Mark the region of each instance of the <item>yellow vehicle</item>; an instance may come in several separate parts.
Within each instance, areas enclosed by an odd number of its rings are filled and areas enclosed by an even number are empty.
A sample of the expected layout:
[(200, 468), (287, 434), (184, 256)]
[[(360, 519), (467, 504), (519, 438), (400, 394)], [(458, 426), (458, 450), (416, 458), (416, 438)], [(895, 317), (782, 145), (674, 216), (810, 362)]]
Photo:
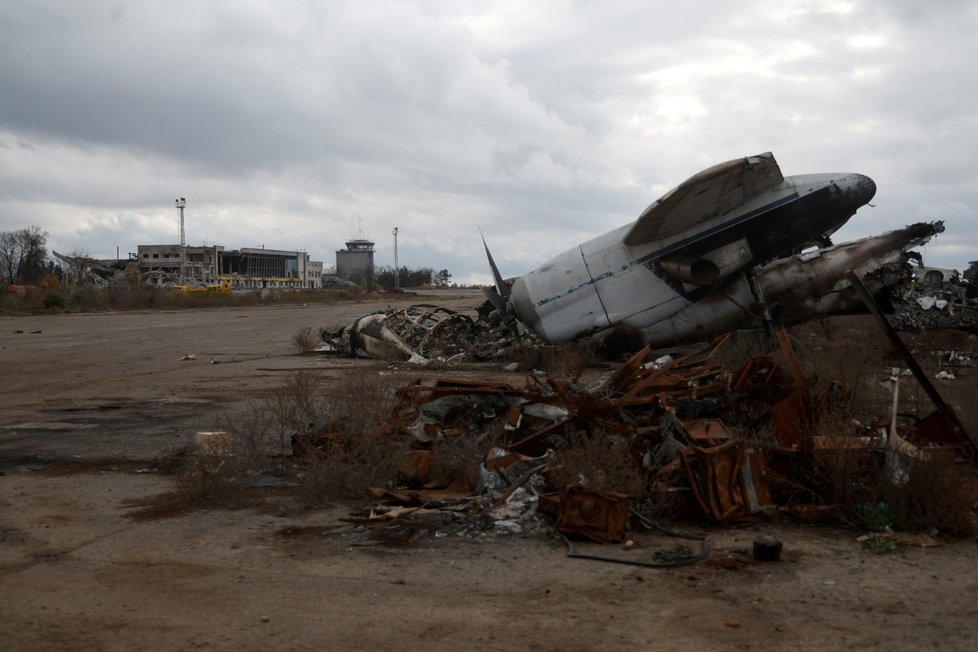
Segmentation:
[(229, 281), (224, 280), (217, 284), (212, 284), (200, 286), (193, 286), (181, 285), (171, 286), (173, 291), (189, 294), (222, 294), (230, 292), (231, 286)]

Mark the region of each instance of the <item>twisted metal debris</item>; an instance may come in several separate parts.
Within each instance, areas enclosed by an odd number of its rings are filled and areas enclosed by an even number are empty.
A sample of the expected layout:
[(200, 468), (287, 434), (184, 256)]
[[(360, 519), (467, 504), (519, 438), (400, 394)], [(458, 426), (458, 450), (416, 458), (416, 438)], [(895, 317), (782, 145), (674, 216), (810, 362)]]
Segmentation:
[[(397, 489), (371, 489), (373, 496), (395, 504), (425, 506), (466, 503), (479, 510), (515, 509), (513, 500), (531, 501), (538, 511), (553, 517), (560, 532), (602, 541), (621, 541), (626, 534), (629, 503), (673, 501), (681, 512), (722, 523), (760, 518), (788, 501), (783, 485), (796, 483), (789, 473), (816, 449), (851, 449), (854, 433), (816, 434), (813, 415), (821, 402), (834, 399), (830, 385), (809, 385), (784, 330), (776, 332), (779, 354), (753, 356), (733, 370), (721, 362), (721, 351), (731, 343), (728, 333), (692, 354), (656, 357), (647, 346), (598, 383), (587, 386), (537, 371), (526, 376), (522, 386), (441, 378), (418, 380), (398, 390), (398, 404), (384, 431), (410, 433), (415, 444), (407, 460), (406, 482)], [(623, 445), (635, 473), (644, 478), (642, 489), (626, 494), (593, 485), (585, 468), (577, 482), (561, 482), (561, 454), (589, 438), (602, 436)], [(900, 446), (918, 450), (943, 450), (973, 461), (976, 450), (948, 405), (942, 403), (937, 413), (888, 437), (865, 437), (865, 450), (887, 450)], [(486, 445), (477, 483), (458, 476), (446, 484), (434, 485), (431, 470), (439, 456), (439, 443), (467, 441)], [(329, 433), (296, 438), (296, 448), (309, 454), (328, 453)], [(438, 328), (418, 330), (422, 342)], [(743, 434), (766, 432), (766, 441)], [(447, 323), (468, 323), (451, 317)]]

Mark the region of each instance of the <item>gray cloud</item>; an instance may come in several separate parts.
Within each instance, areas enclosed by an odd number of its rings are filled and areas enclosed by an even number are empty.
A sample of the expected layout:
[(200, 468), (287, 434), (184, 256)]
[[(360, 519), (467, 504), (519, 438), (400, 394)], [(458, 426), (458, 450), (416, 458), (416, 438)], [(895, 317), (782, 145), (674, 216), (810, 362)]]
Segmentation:
[(477, 228), (482, 226), (506, 274), (518, 274), (568, 247), (632, 219), (661, 193), (707, 165), (738, 156), (773, 150), (786, 174), (837, 170), (865, 172), (878, 181), (877, 209), (862, 209), (839, 236), (860, 237), (922, 219), (947, 219), (948, 232), (927, 249), (933, 264), (962, 266), (978, 256), (978, 194), (970, 177), (978, 156), (969, 138), (978, 121), (974, 103), (977, 14), (973, 3), (803, 1), (735, 4), (696, 0), (668, 10), (641, 2), (482, 3), (441, 0), (354, 2), (49, 2), (16, 2), (5, 7), (0, 37), (0, 230), (40, 224), (58, 248), (109, 255), (176, 236), (175, 195), (188, 197), (188, 238), (234, 245), (302, 248), (327, 261), (360, 226), (379, 242), (378, 261), (390, 263), (390, 229), (399, 226), (402, 262), (450, 269), (458, 279), (487, 278)]

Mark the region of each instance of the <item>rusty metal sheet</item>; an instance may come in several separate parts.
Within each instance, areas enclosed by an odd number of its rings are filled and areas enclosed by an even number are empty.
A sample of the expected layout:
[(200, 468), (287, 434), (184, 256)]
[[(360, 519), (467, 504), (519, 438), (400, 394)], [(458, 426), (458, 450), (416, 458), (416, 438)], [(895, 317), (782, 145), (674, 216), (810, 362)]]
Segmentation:
[(579, 535), (600, 542), (619, 542), (624, 540), (627, 529), (628, 507), (628, 495), (616, 492), (598, 490), (576, 485), (567, 485), (561, 490), (557, 521), (557, 530), (565, 534)]
[(402, 462), (402, 472), (405, 478), (414, 485), (425, 485), (432, 481), (432, 470), (435, 459), (435, 455), (433, 451), (421, 449), (407, 451)]
[(520, 395), (522, 391), (505, 384), (489, 384), (464, 380), (437, 379), (434, 384), (425, 384), (419, 380), (415, 384), (403, 387), (397, 390), (397, 395), (403, 399), (410, 395), (412, 401), (416, 403), (426, 403), (445, 396), (462, 395), (487, 395), (516, 396)]
[(777, 329), (776, 334), (787, 370), (783, 368), (778, 359), (769, 355), (756, 356), (746, 361), (738, 371), (733, 382), (732, 392), (739, 398), (735, 410), (770, 414), (772, 433), (777, 442), (780, 453), (796, 453), (800, 451), (804, 440), (811, 436), (813, 424), (813, 411), (810, 387), (797, 359), (787, 334), (783, 329)]
[(811, 392), (808, 381), (802, 369), (788, 335), (782, 327), (775, 331), (784, 360), (794, 380), (794, 393), (797, 397), (797, 401), (803, 425), (810, 433), (813, 421)]
[(762, 451), (748, 448), (745, 462), (741, 469), (741, 482), (742, 489), (748, 500), (750, 514), (756, 514), (775, 505), (773, 500), (768, 481), (768, 477), (766, 456)]
[(719, 522), (727, 522), (734, 519), (745, 518), (772, 504), (766, 477), (766, 466), (762, 455), (748, 450), (746, 442), (742, 440), (732, 440), (711, 448), (691, 447), (682, 449), (679, 453), (695, 498), (706, 515)]
[(473, 491), (460, 482), (441, 490), (413, 490), (409, 489), (392, 491), (379, 487), (371, 487), (366, 490), (372, 497), (384, 499), (397, 504), (408, 505), (433, 505), (445, 503), (469, 501), (475, 495)]
[(701, 418), (699, 419), (686, 419), (681, 421), (683, 427), (687, 434), (694, 443), (701, 444), (706, 443), (710, 445), (715, 444), (723, 440), (728, 440), (734, 437), (722, 420), (713, 418)]
[(811, 432), (811, 423), (805, 416), (806, 412), (810, 414), (810, 403), (806, 403), (803, 397), (794, 392), (771, 407), (772, 425), (772, 433), (778, 442), (778, 451), (784, 453), (795, 453), (801, 450), (803, 441)]
[(315, 459), (320, 459), (328, 455), (330, 451), (336, 451), (339, 447), (338, 441), (340, 434), (335, 432), (320, 432), (313, 434), (296, 434), (291, 437), (291, 447), (293, 455), (303, 455)]

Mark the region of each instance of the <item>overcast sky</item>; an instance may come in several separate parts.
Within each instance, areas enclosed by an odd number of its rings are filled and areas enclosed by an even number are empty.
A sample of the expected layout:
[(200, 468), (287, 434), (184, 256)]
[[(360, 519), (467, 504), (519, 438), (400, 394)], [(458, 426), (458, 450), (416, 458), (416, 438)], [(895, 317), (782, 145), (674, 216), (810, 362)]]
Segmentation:
[(449, 270), (458, 281), (489, 281), (478, 230), (482, 229), (504, 276), (521, 274), (573, 245), (635, 219), (649, 203), (696, 171), (725, 160), (772, 150), (785, 174), (844, 171), (865, 173), (877, 181), (878, 195), (835, 236), (837, 241), (875, 234), (917, 221), (943, 219), (948, 230), (924, 250), (927, 264), (962, 268), (978, 256), (978, 4), (965, 0), (790, 1), (530, 1), (132, 0), (6, 0), (0, 4), (0, 231), (37, 225), (50, 232), (49, 249), (108, 257), (136, 251), (136, 245), (180, 242), (175, 197), (186, 197), (187, 243), (303, 250), (330, 266), (346, 240), (361, 233), (377, 243), (376, 264), (393, 264), (392, 228), (399, 227), (400, 264)]

